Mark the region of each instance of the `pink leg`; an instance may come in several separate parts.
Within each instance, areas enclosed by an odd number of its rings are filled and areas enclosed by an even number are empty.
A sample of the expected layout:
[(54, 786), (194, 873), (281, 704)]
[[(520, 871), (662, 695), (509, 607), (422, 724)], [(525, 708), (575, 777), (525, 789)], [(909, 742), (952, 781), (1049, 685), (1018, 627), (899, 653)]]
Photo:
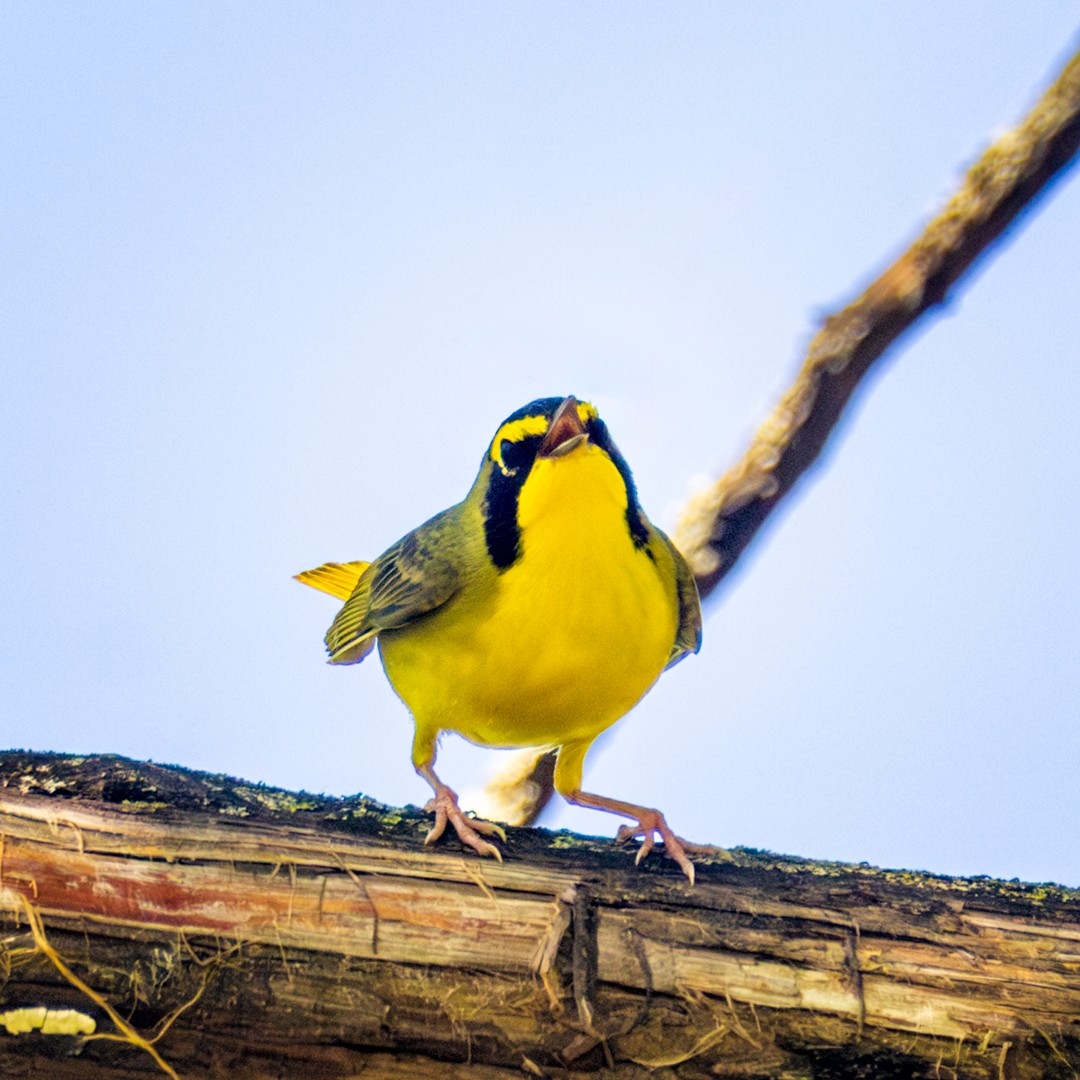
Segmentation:
[(592, 740), (565, 744), (560, 748), (555, 771), (554, 788), (570, 803), (621, 815), (635, 820), (635, 825), (621, 825), (616, 836), (617, 842), (625, 842), (636, 836), (643, 836), (643, 841), (634, 861), (639, 864), (652, 850), (655, 844), (655, 834), (659, 834), (664, 843), (665, 854), (676, 862), (693, 886), (695, 879), (695, 870), (688, 853), (726, 856), (725, 850), (713, 846), (693, 844), (676, 836), (658, 810), (585, 792), (580, 787), (584, 757)]
[(655, 844), (655, 833), (663, 840), (665, 854), (676, 862), (693, 886), (695, 879), (694, 866), (687, 853), (704, 854), (716, 854), (722, 850), (709, 846), (695, 844), (677, 837), (669, 827), (662, 813), (657, 810), (576, 790), (564, 796), (568, 802), (609, 812), (635, 819), (635, 824), (622, 824), (616, 835), (616, 842), (623, 843), (639, 835), (644, 838), (635, 858), (636, 865), (651, 852)]

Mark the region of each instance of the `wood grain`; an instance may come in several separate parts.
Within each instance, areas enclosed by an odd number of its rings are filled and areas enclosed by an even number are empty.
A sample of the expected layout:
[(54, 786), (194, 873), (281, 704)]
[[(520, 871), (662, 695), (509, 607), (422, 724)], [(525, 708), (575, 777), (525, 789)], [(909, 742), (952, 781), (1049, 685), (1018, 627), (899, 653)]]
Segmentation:
[[(847, 1076), (1068, 1077), (1080, 1072), (1080, 894), (1055, 887), (933, 877), (736, 851), (733, 862), (701, 865), (695, 888), (658, 857), (636, 870), (628, 852), (588, 838), (514, 828), (504, 865), (481, 860), (452, 843), (426, 849), (423, 814), (268, 789), (115, 759), (0, 754), (0, 1011), (30, 1005), (82, 1009), (107, 1030), (107, 1018), (34, 949), (21, 909), (25, 897), (42, 916), (49, 940), (89, 984), (149, 1038), (160, 1020), (195, 998), (155, 1046), (180, 1076), (517, 1076), (670, 1076)], [(5, 1035), (0, 1027), (0, 1076), (34, 1076), (48, 1054), (50, 1076), (144, 1076), (154, 1063), (130, 1045), (59, 1035)], [(185, 810), (167, 801), (173, 786)]]

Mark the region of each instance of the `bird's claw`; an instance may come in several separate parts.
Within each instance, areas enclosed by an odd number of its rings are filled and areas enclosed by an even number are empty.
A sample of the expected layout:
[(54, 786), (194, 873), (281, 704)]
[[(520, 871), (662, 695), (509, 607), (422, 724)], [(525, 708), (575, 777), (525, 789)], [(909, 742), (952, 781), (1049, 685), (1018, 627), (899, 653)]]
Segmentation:
[(506, 840), (505, 831), (497, 824), (480, 819), (468, 817), (459, 807), (456, 794), (447, 787), (427, 803), (424, 810), (435, 813), (435, 820), (425, 839), (425, 844), (433, 844), (441, 838), (448, 824), (452, 825), (461, 842), (483, 856), (491, 856), (502, 863), (502, 855), (499, 849), (480, 835), (497, 836), (504, 844)]
[(660, 811), (648, 810), (641, 813), (638, 821), (634, 824), (625, 824), (619, 827), (616, 836), (616, 843), (625, 843), (641, 835), (642, 842), (635, 857), (635, 864), (639, 864), (654, 849), (656, 833), (663, 841), (665, 854), (680, 867), (692, 886), (695, 881), (695, 869), (687, 854), (728, 855), (724, 850), (713, 846), (695, 844), (680, 838), (674, 834)]

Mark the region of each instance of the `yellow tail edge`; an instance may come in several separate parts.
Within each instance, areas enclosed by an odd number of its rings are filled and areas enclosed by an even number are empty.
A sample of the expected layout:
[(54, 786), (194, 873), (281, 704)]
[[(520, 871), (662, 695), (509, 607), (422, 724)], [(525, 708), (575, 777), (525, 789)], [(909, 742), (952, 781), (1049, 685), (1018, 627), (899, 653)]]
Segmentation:
[(342, 600), (348, 600), (365, 570), (369, 567), (370, 562), (354, 561), (345, 563), (330, 562), (310, 570), (306, 570), (294, 575), (294, 579), (304, 584)]

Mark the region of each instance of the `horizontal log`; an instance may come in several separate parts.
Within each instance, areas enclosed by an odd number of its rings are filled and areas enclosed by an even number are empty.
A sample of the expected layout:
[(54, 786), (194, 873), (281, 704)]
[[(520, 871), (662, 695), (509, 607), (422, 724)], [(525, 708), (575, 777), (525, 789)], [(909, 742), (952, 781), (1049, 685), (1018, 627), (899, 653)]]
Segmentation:
[[(90, 1017), (98, 1035), (116, 1031), (105, 1005), (127, 1016), (144, 1036), (183, 1007), (154, 1047), (180, 1076), (223, 1075), (245, 1061), (245, 1076), (271, 1076), (284, 1055), (293, 1075), (404, 1075), (421, 1060), (441, 1063), (414, 1075), (451, 1076), (466, 1063), (501, 1074), (641, 1076), (662, 1066), (677, 1075), (814, 1075), (812, 1068), (894, 1068), (888, 1075), (923, 1076), (948, 1060), (951, 1076), (1036, 1078), (1052, 1067), (1080, 1072), (1080, 895), (1061, 888), (882, 871), (744, 852), (700, 866), (696, 887), (654, 855), (638, 870), (626, 852), (599, 841), (536, 830), (511, 830), (505, 863), (478, 859), (452, 842), (424, 848), (425, 815), (370, 803), (293, 794), (110, 758), (77, 759), (7, 754), (0, 760), (0, 1075), (14, 1075), (46, 1053), (89, 1076), (142, 1075), (155, 1064), (131, 1044), (35, 1029), (8, 1035), (3, 1017), (17, 1026), (66, 1008)], [(79, 989), (42, 950), (27, 924), (32, 915), (92, 996)]]

